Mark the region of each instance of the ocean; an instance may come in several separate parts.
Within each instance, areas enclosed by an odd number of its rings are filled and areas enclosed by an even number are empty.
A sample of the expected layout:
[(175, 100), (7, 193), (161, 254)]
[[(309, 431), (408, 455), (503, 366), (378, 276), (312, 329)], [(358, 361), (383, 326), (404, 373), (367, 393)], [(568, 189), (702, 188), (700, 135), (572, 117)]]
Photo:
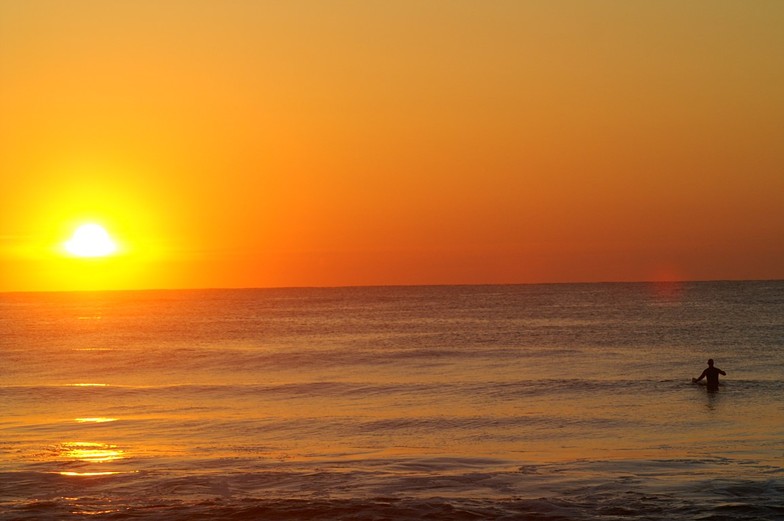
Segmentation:
[[(126, 519), (143, 520), (419, 519), (650, 520), (784, 520), (784, 281), (732, 282), (137, 291), (0, 294), (0, 520)], [(716, 393), (690, 381), (702, 372), (709, 357), (726, 373)]]

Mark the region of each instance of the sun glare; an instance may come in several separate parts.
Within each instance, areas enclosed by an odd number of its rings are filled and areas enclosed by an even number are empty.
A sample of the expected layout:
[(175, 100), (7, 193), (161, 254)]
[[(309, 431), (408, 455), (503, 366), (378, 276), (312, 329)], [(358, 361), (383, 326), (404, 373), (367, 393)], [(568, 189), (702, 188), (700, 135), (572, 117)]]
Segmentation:
[(71, 238), (64, 243), (65, 250), (71, 254), (80, 257), (101, 257), (111, 255), (117, 251), (117, 246), (107, 231), (101, 226), (97, 224), (92, 223), (82, 225), (76, 229)]

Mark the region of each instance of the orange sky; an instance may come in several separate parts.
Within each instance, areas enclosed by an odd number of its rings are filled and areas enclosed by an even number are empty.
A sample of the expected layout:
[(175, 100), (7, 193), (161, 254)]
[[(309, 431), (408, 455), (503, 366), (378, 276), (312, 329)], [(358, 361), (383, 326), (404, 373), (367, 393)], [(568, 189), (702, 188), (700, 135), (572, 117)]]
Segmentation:
[[(0, 291), (113, 288), (236, 287), (651, 280), (661, 278), (712, 279), (784, 279), (784, 1), (622, 1), (319, 1), (91, 0), (3, 0), (0, 11)], [(122, 255), (104, 259), (67, 259), (55, 251), (78, 222), (100, 221), (124, 247)]]

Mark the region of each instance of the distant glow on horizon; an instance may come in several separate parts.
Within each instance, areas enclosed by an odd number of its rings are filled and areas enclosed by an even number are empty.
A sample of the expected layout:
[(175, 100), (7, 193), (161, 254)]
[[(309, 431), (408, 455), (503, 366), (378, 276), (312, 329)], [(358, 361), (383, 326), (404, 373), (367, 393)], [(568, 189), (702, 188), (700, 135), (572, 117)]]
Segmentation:
[(117, 245), (106, 230), (100, 225), (93, 223), (88, 223), (77, 228), (71, 238), (64, 243), (64, 247), (67, 252), (78, 257), (102, 257), (111, 255), (117, 252)]

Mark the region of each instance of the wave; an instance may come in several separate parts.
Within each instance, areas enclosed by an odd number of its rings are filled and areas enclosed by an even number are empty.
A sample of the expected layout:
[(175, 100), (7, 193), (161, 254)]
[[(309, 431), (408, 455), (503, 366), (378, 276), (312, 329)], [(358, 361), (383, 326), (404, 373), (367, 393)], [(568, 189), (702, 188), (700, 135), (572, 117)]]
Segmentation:
[[(208, 384), (182, 383), (155, 385), (130, 385), (96, 382), (77, 382), (37, 385), (0, 385), (0, 397), (41, 399), (62, 398), (72, 395), (99, 394), (105, 397), (119, 397), (141, 393), (145, 395), (157, 394), (175, 397), (192, 396), (236, 397), (241, 396), (268, 398), (290, 398), (314, 396), (357, 397), (366, 398), (376, 396), (409, 395), (456, 396), (498, 398), (514, 398), (580, 392), (594, 393), (609, 392), (618, 393), (641, 392), (650, 393), (652, 389), (659, 393), (679, 392), (694, 387), (687, 377), (682, 380), (668, 379), (587, 379), (573, 378), (555, 379), (549, 378), (494, 381), (435, 382), (431, 383), (418, 382), (382, 383), (359, 381), (320, 381), (269, 384), (261, 383), (220, 383)], [(784, 391), (784, 381), (757, 379), (726, 379), (721, 382), (722, 388), (732, 392), (779, 393)]]
[[(545, 471), (489, 474), (466, 473), (441, 476), (410, 477), (403, 482), (393, 480), (394, 486), (387, 483), (381, 494), (368, 493), (352, 488), (354, 479), (370, 480), (368, 476), (314, 470), (305, 474), (263, 473), (228, 476), (158, 476), (144, 487), (134, 486), (133, 477), (125, 476), (76, 478), (57, 475), (42, 476), (29, 473), (23, 477), (0, 474), (3, 483), (16, 482), (0, 499), (0, 521), (42, 521), (88, 516), (92, 519), (190, 520), (209, 519), (255, 520), (259, 519), (294, 520), (404, 520), (437, 519), (445, 521), (535, 519), (542, 521), (629, 519), (666, 519), (676, 521), (699, 519), (729, 519), (741, 521), (772, 521), (780, 519), (784, 512), (780, 499), (784, 493), (784, 481), (781, 477), (757, 480), (698, 480), (666, 487), (651, 481), (642, 482), (631, 476), (604, 475), (603, 479), (579, 479), (561, 484)], [(506, 496), (497, 498), (465, 495), (462, 480), (469, 483), (484, 482)], [(518, 475), (530, 489), (510, 490), (501, 486), (513, 481)], [(37, 487), (33, 498), (11, 499), (19, 487), (26, 490)], [(402, 469), (408, 476), (428, 470), (410, 465)]]

